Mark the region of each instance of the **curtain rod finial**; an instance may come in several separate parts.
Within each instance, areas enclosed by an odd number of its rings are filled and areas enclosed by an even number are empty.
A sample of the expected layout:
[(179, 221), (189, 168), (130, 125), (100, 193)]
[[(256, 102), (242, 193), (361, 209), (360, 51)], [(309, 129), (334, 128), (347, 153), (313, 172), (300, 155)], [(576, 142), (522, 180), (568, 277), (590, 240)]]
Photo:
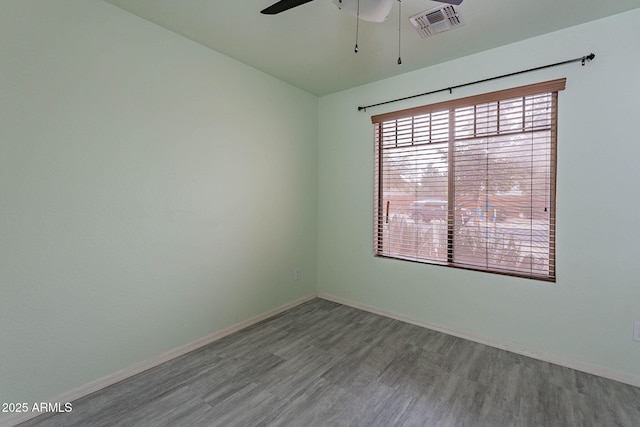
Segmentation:
[(595, 54), (593, 53), (590, 54), (582, 57), (582, 66), (584, 66), (586, 61), (591, 61), (595, 58)]

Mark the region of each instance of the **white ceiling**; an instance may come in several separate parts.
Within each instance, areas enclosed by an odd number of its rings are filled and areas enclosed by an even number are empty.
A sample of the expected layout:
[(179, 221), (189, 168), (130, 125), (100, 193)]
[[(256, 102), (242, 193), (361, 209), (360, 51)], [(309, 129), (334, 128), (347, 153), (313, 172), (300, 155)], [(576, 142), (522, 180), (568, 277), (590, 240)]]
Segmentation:
[[(398, 65), (398, 4), (394, 6), (388, 20), (383, 23), (359, 22), (359, 53), (354, 53), (356, 18), (338, 10), (330, 0), (316, 0), (278, 15), (263, 15), (258, 12), (276, 0), (104, 0), (125, 10), (309, 92), (320, 96), (518, 41), (640, 7), (640, 0), (464, 0), (460, 6), (466, 25), (422, 40), (410, 23), (408, 17), (442, 4), (427, 0), (402, 0), (402, 65)], [(577, 57), (589, 52), (576, 52)]]

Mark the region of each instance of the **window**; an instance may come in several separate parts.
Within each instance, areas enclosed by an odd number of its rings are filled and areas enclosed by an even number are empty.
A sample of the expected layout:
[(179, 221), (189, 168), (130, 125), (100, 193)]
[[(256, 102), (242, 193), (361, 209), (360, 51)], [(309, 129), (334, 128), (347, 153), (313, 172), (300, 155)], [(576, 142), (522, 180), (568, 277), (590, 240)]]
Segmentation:
[(375, 127), (375, 211), (374, 250), (378, 256), (493, 272), (551, 281), (555, 281), (555, 192), (557, 101), (559, 91), (565, 88), (566, 79), (561, 79), (371, 117)]

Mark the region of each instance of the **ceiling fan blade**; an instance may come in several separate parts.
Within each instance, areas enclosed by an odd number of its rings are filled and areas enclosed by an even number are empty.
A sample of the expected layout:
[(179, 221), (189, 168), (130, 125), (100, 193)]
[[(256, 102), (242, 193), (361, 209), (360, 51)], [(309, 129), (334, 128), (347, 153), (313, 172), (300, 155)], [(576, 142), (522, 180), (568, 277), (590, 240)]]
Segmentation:
[(433, 0), (435, 1), (443, 3), (451, 4), (455, 5), (459, 5), (461, 4), (463, 0)]
[(270, 15), (277, 14), (304, 4), (309, 2), (313, 0), (281, 0), (277, 2), (261, 11), (262, 14), (266, 14)]

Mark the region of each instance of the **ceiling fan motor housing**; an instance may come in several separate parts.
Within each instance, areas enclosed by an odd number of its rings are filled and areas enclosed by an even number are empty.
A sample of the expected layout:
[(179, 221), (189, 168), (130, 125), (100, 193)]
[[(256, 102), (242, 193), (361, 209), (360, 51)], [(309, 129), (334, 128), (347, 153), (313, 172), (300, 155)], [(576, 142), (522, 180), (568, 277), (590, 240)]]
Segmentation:
[(358, 11), (358, 0), (331, 0), (338, 8), (355, 16), (358, 16), (362, 20), (373, 22), (382, 22), (386, 20), (391, 10), (393, 5), (396, 0), (359, 0), (359, 14)]

